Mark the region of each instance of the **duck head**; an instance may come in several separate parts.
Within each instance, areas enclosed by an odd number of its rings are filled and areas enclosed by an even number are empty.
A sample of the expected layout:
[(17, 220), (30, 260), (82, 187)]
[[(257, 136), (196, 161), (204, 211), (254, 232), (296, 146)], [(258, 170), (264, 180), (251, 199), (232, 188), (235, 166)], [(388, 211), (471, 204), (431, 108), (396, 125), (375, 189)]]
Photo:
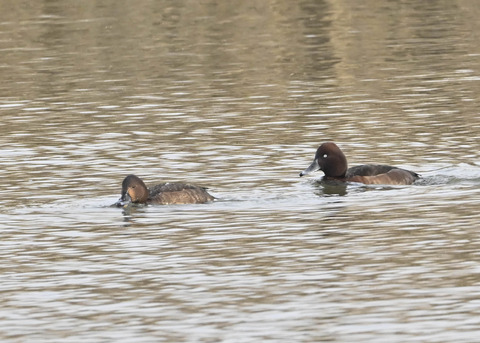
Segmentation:
[(300, 173), (300, 177), (306, 175), (318, 170), (322, 170), (326, 177), (341, 178), (345, 177), (347, 169), (347, 161), (345, 156), (338, 146), (332, 142), (327, 142), (322, 144), (321, 144), (316, 153), (313, 162), (305, 170)]
[(146, 203), (149, 195), (149, 191), (144, 182), (138, 177), (134, 175), (129, 175), (123, 180), (122, 185), (121, 198), (117, 201), (116, 206), (123, 206), (129, 203)]

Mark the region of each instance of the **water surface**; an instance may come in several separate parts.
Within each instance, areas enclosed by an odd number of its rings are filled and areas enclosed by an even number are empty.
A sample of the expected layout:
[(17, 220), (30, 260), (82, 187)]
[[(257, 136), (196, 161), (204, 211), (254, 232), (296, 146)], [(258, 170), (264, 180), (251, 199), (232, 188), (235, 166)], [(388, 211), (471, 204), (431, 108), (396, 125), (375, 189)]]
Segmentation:
[[(479, 5), (469, 1), (399, 1), (351, 3), (343, 1), (192, 2), (167, 0), (138, 2), (4, 2), (0, 4), (0, 118), (0, 175), (4, 183), (0, 190), (1, 267), (0, 280), (0, 339), (4, 342), (402, 342), (475, 342), (480, 333), (480, 238), (477, 232), (480, 171), (478, 154), (480, 74)], [(424, 178), (412, 186), (334, 186), (318, 182), (321, 174), (299, 179), (298, 173), (310, 163), (320, 142), (333, 139), (344, 150), (350, 164), (387, 163), (418, 171)], [(119, 198), (122, 179), (133, 172), (150, 184), (163, 181), (186, 181), (206, 186), (219, 200), (209, 204), (177, 206), (144, 206), (122, 209), (109, 207)]]

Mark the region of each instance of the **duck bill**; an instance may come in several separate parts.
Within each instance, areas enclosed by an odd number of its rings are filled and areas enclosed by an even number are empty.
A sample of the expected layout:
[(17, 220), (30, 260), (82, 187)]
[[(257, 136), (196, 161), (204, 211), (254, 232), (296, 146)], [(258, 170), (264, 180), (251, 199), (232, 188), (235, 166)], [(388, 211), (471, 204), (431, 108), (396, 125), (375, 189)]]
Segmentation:
[(121, 207), (123, 207), (131, 203), (131, 198), (127, 191), (126, 193), (123, 193), (119, 200), (114, 204), (114, 206)]
[(307, 175), (320, 169), (320, 165), (318, 163), (317, 159), (313, 159), (315, 160), (303, 171), (299, 174), (300, 176), (301, 177), (305, 175)]

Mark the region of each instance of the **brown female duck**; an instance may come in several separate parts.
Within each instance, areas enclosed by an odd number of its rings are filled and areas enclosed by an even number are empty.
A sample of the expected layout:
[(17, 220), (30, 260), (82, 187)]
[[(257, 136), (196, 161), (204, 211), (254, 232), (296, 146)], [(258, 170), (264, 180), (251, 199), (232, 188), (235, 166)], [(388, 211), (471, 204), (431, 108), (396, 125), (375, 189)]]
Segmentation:
[(170, 204), (192, 204), (209, 202), (214, 200), (215, 198), (207, 192), (205, 188), (190, 184), (178, 183), (175, 182), (171, 183), (169, 182), (156, 185), (149, 189), (141, 179), (134, 175), (129, 175), (122, 181), (122, 188), (121, 197), (115, 205), (119, 206), (123, 206), (129, 203), (144, 204), (148, 203), (165, 205)]

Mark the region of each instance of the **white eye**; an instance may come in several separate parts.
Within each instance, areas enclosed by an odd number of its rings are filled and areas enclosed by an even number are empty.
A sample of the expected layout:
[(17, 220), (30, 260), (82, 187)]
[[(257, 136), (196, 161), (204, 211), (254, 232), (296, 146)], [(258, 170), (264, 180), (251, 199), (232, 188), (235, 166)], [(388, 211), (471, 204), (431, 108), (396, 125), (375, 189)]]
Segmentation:
[(329, 155), (325, 154), (321, 157), (323, 158), (327, 158), (327, 156)]

